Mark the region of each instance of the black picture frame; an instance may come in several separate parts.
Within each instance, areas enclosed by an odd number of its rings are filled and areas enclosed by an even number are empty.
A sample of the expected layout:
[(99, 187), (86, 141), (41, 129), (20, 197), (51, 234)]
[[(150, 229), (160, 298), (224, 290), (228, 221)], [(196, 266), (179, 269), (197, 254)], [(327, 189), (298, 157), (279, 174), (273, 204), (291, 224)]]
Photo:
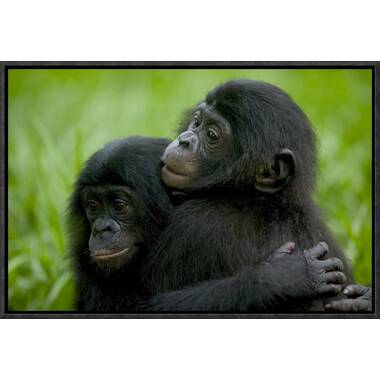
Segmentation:
[[(379, 318), (380, 314), (380, 234), (377, 230), (380, 223), (380, 210), (379, 206), (380, 196), (380, 62), (232, 62), (142, 62), (138, 61), (132, 62), (47, 62), (0, 62), (0, 144), (2, 156), (0, 160), (1, 170), (0, 185), (1, 189), (0, 200), (1, 217), (0, 222), (0, 318), (7, 318)], [(26, 311), (18, 312), (8, 310), (8, 279), (7, 275), (8, 257), (8, 154), (8, 70), (17, 68), (38, 69), (58, 68), (92, 69), (113, 69), (154, 68), (187, 69), (217, 68), (231, 69), (235, 68), (258, 69), (287, 69), (292, 68), (347, 69), (364, 68), (372, 70), (372, 206), (373, 210), (372, 217), (372, 263), (373, 311), (364, 313), (345, 313), (339, 314), (326, 312), (322, 313), (296, 313), (292, 314), (242, 313), (142, 313), (120, 314), (103, 313), (53, 312), (48, 311), (30, 312)]]

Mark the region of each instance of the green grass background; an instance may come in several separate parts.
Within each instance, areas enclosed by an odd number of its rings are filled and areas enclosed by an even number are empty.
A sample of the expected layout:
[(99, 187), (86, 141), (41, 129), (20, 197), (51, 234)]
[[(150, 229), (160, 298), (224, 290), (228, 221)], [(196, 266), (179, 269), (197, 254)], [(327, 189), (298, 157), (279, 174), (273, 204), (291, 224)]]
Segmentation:
[(9, 212), (8, 289), (10, 310), (71, 310), (73, 300), (73, 286), (67, 254), (67, 240), (65, 235), (64, 218), (66, 203), (74, 181), (85, 159), (110, 140), (132, 135), (160, 136), (171, 137), (183, 110), (201, 100), (209, 89), (231, 78), (249, 78), (267, 81), (284, 88), (304, 110), (312, 122), (319, 138), (319, 158), (320, 168), (316, 197), (325, 214), (329, 226), (352, 262), (357, 280), (362, 283), (371, 283), (371, 223), (372, 218), (371, 197), (371, 151), (372, 79), (370, 70), (312, 70), (308, 69), (278, 70), (172, 70), (161, 69), (131, 70), (11, 69), (9, 73), (9, 188)]

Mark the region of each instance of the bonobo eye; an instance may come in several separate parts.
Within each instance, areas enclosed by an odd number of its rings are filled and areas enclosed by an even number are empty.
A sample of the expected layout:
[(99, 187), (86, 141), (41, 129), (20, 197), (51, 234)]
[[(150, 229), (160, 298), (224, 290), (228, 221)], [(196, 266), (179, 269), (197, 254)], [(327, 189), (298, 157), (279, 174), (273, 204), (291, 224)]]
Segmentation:
[(195, 115), (194, 118), (194, 123), (195, 127), (199, 127), (201, 124), (201, 120), (199, 116), (197, 115)]
[(89, 200), (87, 203), (86, 208), (92, 213), (96, 213), (98, 210), (98, 204), (97, 202), (93, 200)]
[(127, 206), (126, 202), (119, 200), (115, 200), (113, 203), (113, 207), (115, 211), (121, 211)]
[(208, 129), (207, 132), (207, 136), (209, 140), (210, 143), (213, 144), (217, 142), (219, 138), (219, 137), (215, 130), (211, 129)]

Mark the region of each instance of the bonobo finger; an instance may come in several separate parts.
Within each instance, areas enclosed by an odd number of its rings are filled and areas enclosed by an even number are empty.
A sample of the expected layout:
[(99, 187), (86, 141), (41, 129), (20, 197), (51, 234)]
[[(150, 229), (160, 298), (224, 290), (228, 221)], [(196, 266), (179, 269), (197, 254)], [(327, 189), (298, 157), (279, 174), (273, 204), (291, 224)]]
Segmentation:
[(323, 242), (319, 242), (319, 243), (310, 249), (305, 250), (304, 253), (307, 257), (308, 256), (313, 259), (322, 258), (328, 251), (328, 247), (327, 243)]
[(274, 254), (277, 257), (285, 256), (291, 254), (295, 247), (295, 243), (293, 242), (287, 242), (275, 251)]
[(342, 300), (332, 301), (327, 304), (324, 306), (326, 310), (331, 311), (343, 312), (362, 311), (371, 311), (371, 303), (367, 301), (362, 300), (350, 299), (344, 299)]
[(370, 290), (369, 289), (369, 288), (362, 285), (356, 284), (349, 284), (343, 291), (343, 293), (348, 297), (355, 298), (363, 295)]
[(335, 295), (340, 293), (342, 289), (341, 285), (331, 284), (326, 284), (319, 287), (318, 292), (320, 294), (328, 294)]
[(327, 272), (324, 276), (326, 283), (329, 283), (342, 284), (346, 281), (346, 277), (344, 273), (339, 271), (333, 271), (331, 272)]
[(332, 301), (325, 305), (324, 308), (329, 311), (336, 311), (341, 312), (354, 311), (354, 306), (352, 300), (348, 299), (343, 299), (345, 300), (333, 301)]
[(331, 258), (321, 261), (321, 264), (325, 270), (325, 271), (329, 272), (330, 271), (343, 271), (344, 268), (343, 263), (339, 258), (334, 257), (332, 258)]

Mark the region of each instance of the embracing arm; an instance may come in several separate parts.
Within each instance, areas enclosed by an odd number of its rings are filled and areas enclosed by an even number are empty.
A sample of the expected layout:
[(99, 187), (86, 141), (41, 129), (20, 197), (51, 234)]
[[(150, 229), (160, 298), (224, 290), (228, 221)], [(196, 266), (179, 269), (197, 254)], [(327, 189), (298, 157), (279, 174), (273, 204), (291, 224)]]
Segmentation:
[(267, 311), (272, 310), (281, 303), (290, 299), (296, 299), (305, 297), (309, 298), (325, 294), (338, 293), (342, 290), (340, 284), (346, 280), (342, 270), (342, 263), (338, 258), (321, 259), (328, 250), (327, 244), (321, 243), (299, 255), (290, 255), (294, 247), (294, 243), (287, 243), (278, 250), (266, 261), (256, 266), (246, 267), (233, 276), (222, 279), (204, 282), (194, 286), (178, 290), (163, 293), (152, 297), (140, 305), (142, 310), (157, 311), (189, 311), (193, 312), (202, 311), (216, 312), (225, 311)]

